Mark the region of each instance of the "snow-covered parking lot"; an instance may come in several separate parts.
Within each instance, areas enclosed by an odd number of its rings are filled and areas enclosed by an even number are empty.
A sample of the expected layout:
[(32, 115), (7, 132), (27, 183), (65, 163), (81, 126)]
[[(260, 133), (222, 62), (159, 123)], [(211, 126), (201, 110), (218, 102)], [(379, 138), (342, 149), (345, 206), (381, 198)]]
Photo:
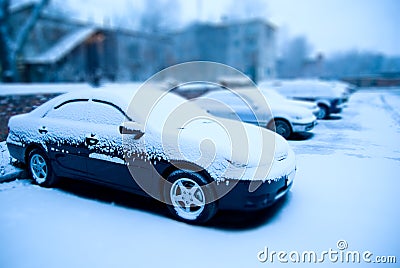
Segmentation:
[[(273, 257), (273, 265), (287, 266), (294, 263), (289, 257), (289, 252), (315, 251), (319, 259), (324, 251), (336, 250), (341, 253), (348, 251), (370, 252), (369, 259), (373, 262), (378, 257), (395, 256), (398, 264), (379, 264), (379, 267), (397, 267), (400, 262), (400, 108), (400, 89), (362, 89), (353, 95), (343, 113), (328, 120), (320, 121), (311, 134), (300, 136), (289, 142), (296, 153), (298, 170), (294, 185), (287, 197), (269, 209), (255, 213), (221, 212), (206, 226), (193, 226), (170, 219), (163, 206), (153, 201), (96, 186), (66, 180), (56, 189), (41, 188), (24, 179), (0, 184), (0, 267), (263, 267), (272, 266), (270, 258), (263, 263), (256, 258), (266, 256), (258, 253), (267, 247), (269, 251), (286, 251), (288, 263), (280, 263), (276, 253)], [(326, 254), (322, 264), (296, 264), (301, 267), (348, 266), (338, 253), (338, 261), (333, 263)], [(375, 266), (361, 259), (361, 263), (349, 263), (357, 267)], [(341, 240), (340, 246), (347, 244), (347, 248), (338, 249), (337, 242)]]

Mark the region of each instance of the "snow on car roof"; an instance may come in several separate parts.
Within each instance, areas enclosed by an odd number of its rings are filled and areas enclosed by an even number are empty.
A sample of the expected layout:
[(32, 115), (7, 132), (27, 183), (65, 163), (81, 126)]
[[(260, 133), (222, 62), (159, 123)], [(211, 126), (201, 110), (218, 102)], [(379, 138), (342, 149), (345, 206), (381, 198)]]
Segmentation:
[[(134, 95), (138, 91), (142, 84), (134, 84), (127, 86), (111, 85), (101, 88), (96, 88), (83, 91), (73, 91), (62, 95), (62, 101), (70, 99), (79, 99), (83, 98), (92, 99), (97, 99), (110, 102), (118, 106), (123, 110), (127, 109)], [(155, 85), (154, 90), (158, 89)]]
[[(151, 83), (130, 83), (128, 84), (109, 84), (99, 88), (90, 88), (82, 90), (74, 90), (59, 96), (47, 102), (31, 112), (33, 114), (40, 116), (45, 115), (50, 109), (67, 101), (76, 99), (99, 100), (111, 103), (119, 107), (126, 113), (138, 119), (146, 119), (146, 113), (150, 112), (153, 106), (162, 99), (165, 99), (160, 102), (168, 105), (156, 109), (172, 110), (186, 101), (187, 100), (172, 93), (167, 93), (165, 89), (162, 85)], [(195, 109), (199, 107), (192, 107)]]

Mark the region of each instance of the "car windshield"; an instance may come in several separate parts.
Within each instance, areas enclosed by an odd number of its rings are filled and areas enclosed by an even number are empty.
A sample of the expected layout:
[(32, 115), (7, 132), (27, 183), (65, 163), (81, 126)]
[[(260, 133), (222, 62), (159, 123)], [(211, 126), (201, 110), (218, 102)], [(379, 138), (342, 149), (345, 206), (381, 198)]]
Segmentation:
[(208, 99), (215, 100), (231, 105), (237, 106), (248, 105), (252, 107), (256, 107), (256, 104), (253, 98), (251, 98), (251, 94), (248, 93), (250, 92), (244, 91), (236, 91), (236, 93), (226, 90), (224, 91), (212, 92), (212, 93), (204, 95), (203, 98)]
[(272, 89), (265, 89), (267, 90), (262, 90), (263, 93), (267, 99), (267, 100), (284, 101), (286, 100), (286, 98), (274, 90)]
[(135, 93), (129, 106), (127, 114), (140, 123), (155, 127), (162, 126), (169, 118), (173, 118), (177, 119), (183, 117), (187, 118), (191, 117), (192, 118), (208, 116), (207, 112), (203, 110), (194, 103), (173, 93), (168, 93), (160, 90), (146, 89), (142, 89)]

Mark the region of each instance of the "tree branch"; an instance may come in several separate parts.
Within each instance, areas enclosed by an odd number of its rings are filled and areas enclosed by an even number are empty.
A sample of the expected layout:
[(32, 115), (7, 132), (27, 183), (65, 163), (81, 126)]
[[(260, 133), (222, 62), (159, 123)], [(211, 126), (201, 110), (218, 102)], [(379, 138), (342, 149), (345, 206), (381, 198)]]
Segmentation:
[(35, 25), (35, 24), (39, 17), (42, 11), (48, 4), (50, 0), (41, 0), (40, 2), (36, 4), (31, 14), (26, 22), (22, 27), (17, 36), (15, 44), (15, 53), (19, 53), (21, 50), (30, 32)]
[(2, 38), (3, 39), (7, 39), (10, 37), (7, 25), (8, 25), (9, 11), (10, 0), (0, 0), (0, 34)]
[(14, 47), (14, 43), (12, 39), (10, 34), (8, 25), (10, 0), (0, 0), (0, 55), (2, 55), (2, 57), (6, 57), (8, 52), (10, 48)]
[(10, 4), (10, 0), (0, 0), (0, 21), (2, 21), (6, 18), (9, 17), (7, 16), (9, 12), (8, 8)]

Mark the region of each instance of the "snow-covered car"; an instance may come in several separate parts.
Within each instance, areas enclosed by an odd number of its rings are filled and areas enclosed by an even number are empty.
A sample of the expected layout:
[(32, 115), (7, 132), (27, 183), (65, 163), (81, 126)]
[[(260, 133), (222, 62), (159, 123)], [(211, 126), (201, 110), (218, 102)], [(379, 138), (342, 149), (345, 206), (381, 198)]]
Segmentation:
[(261, 92), (263, 93), (267, 100), (273, 102), (278, 103), (282, 103), (283, 107), (285, 105), (293, 105), (302, 107), (307, 109), (311, 111), (317, 118), (317, 119), (321, 119), (322, 115), (321, 110), (316, 102), (310, 101), (305, 101), (289, 99), (277, 92), (276, 90), (272, 89), (262, 89)]
[(328, 81), (332, 84), (332, 86), (342, 90), (342, 94), (344, 97), (344, 101), (347, 102), (351, 94), (353, 94), (357, 89), (358, 88), (354, 85), (353, 84), (342, 81), (336, 80), (330, 80), (332, 81)]
[(331, 82), (309, 79), (304, 80), (287, 80), (267, 81), (259, 83), (259, 88), (273, 88), (281, 94), (289, 98), (306, 101), (315, 101), (321, 109), (321, 118), (329, 118), (330, 114), (341, 113), (344, 104), (348, 99), (348, 94), (344, 91), (342, 86)]
[(310, 110), (287, 102), (282, 102), (274, 98), (266, 98), (266, 103), (270, 109), (258, 109), (263, 105), (258, 99), (260, 96), (250, 89), (242, 89), (233, 91), (227, 90), (219, 90), (208, 93), (194, 100), (195, 103), (208, 112), (216, 116), (231, 119), (235, 119), (275, 131), (277, 133), (286, 139), (290, 138), (293, 133), (311, 131), (317, 123), (316, 118)]
[[(296, 170), (294, 153), (283, 138), (270, 131), (236, 121), (217, 118), (210, 115), (185, 99), (173, 94), (147, 88), (146, 90), (132, 89), (128, 90), (104, 89), (68, 93), (54, 98), (29, 113), (13, 116), (9, 122), (9, 134), (7, 138), (7, 145), (11, 156), (26, 165), (31, 176), (38, 185), (49, 187), (56, 185), (60, 177), (66, 177), (93, 182), (141, 195), (150, 196), (167, 204), (169, 210), (176, 219), (191, 223), (203, 223), (212, 218), (218, 209), (241, 210), (257, 210), (267, 207), (286, 194), (291, 186)], [(226, 129), (231, 129), (232, 135), (226, 135)], [(241, 144), (236, 147), (231, 144), (238, 144), (237, 138)]]

